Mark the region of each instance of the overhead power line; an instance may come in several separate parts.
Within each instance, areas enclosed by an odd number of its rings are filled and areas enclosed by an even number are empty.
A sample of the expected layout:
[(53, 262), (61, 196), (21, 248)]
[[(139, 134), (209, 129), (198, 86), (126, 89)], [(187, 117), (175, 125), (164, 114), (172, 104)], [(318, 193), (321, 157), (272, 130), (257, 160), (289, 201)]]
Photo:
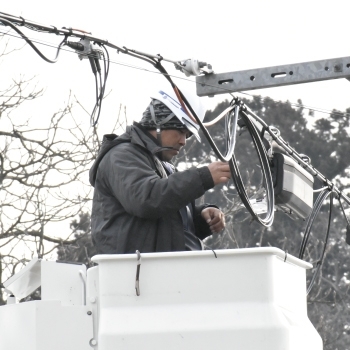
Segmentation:
[[(197, 84), (196, 82), (190, 79), (180, 76), (168, 74), (143, 67), (109, 59), (108, 62), (114, 64), (132, 69), (139, 70), (149, 73), (160, 75), (165, 75), (169, 77), (189, 82), (193, 84)], [(350, 113), (334, 111), (325, 109), (320, 107), (313, 107), (298, 103), (289, 102), (291, 106), (298, 108), (302, 108), (311, 111), (331, 115), (346, 116), (350, 116)], [(28, 37), (31, 41), (37, 44), (55, 49), (60, 47), (56, 44), (34, 38)], [(21, 36), (14, 34), (10, 33), (9, 31), (5, 32), (0, 30), (1, 34), (13, 37), (21, 40), (25, 40)], [(76, 53), (74, 50), (61, 47), (61, 50), (76, 55)], [(258, 96), (245, 92), (237, 92), (240, 94), (251, 97)], [(263, 100), (268, 97), (269, 98), (276, 103), (281, 102), (279, 101), (267, 96), (261, 96), (262, 101)], [(232, 95), (225, 87), (219, 87), (224, 91)], [(206, 84), (204, 85), (211, 86), (210, 84)]]

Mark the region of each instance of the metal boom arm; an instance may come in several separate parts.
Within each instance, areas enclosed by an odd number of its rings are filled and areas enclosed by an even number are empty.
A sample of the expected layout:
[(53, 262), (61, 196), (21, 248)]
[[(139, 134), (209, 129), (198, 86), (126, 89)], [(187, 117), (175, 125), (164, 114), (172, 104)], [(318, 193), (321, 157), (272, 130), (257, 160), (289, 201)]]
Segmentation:
[(231, 92), (235, 92), (280, 86), (335, 79), (344, 78), (350, 79), (350, 57), (338, 58), (277, 66), (255, 69), (215, 74), (210, 74), (196, 77), (197, 87), (197, 96), (212, 96)]

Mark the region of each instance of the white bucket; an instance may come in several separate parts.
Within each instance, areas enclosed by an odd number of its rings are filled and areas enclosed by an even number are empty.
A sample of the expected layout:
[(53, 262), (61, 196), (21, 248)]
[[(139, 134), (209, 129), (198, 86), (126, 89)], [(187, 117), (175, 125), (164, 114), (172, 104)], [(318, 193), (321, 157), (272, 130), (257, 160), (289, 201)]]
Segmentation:
[(135, 294), (135, 280), (137, 265), (137, 254), (117, 255), (97, 255), (93, 259), (98, 265), (99, 313), (98, 350), (127, 349), (159, 350), (170, 349), (207, 350), (217, 349), (244, 350), (322, 350), (322, 340), (307, 317), (305, 270), (312, 266), (276, 248), (252, 248), (247, 249), (189, 252), (163, 253), (152, 253), (142, 254), (139, 283), (140, 287), (140, 297)]

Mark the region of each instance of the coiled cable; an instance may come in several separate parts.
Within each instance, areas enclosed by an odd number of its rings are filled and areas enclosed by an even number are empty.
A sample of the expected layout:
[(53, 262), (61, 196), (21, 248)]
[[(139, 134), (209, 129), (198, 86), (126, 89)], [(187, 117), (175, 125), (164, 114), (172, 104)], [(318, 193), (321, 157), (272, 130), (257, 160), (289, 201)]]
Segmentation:
[(242, 118), (246, 127), (250, 134), (255, 147), (260, 164), (263, 177), (263, 187), (265, 188), (266, 192), (267, 212), (265, 218), (261, 218), (254, 210), (242, 180), (235, 155), (233, 155), (229, 163), (234, 184), (239, 195), (244, 205), (255, 220), (267, 228), (272, 225), (274, 218), (274, 193), (273, 182), (271, 174), (269, 161), (265, 147), (258, 131), (254, 124), (246, 113), (242, 111), (240, 115)]
[[(232, 178), (238, 193), (244, 205), (255, 220), (267, 228), (272, 225), (274, 218), (274, 193), (273, 182), (271, 174), (269, 161), (265, 147), (263, 143), (262, 138), (254, 124), (245, 111), (246, 107), (238, 98), (234, 98), (231, 102), (231, 106), (234, 107), (234, 116), (233, 120), (229, 118), (226, 121), (225, 132), (227, 136), (226, 142), (227, 146), (227, 152), (225, 156), (223, 156), (212, 139), (208, 131), (186, 100), (184, 96), (180, 96), (184, 99), (204, 134), (207, 140), (217, 157), (222, 161), (229, 162)], [(237, 120), (238, 113), (242, 118), (249, 132), (256, 150), (261, 167), (263, 178), (263, 185), (266, 191), (267, 207), (267, 212), (265, 218), (261, 218), (254, 210), (247, 193), (239, 170), (237, 161), (234, 154), (234, 150), (237, 124)], [(232, 127), (230, 128), (231, 123)]]

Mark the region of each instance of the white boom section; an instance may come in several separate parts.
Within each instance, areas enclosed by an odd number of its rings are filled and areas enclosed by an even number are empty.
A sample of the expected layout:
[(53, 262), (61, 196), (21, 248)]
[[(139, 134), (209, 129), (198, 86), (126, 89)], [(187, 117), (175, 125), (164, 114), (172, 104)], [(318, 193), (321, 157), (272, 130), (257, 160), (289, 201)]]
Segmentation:
[[(14, 350), (91, 350), (90, 341), (93, 336), (93, 323), (92, 316), (88, 314), (89, 309), (85, 304), (85, 289), (86, 269), (85, 265), (68, 264), (39, 260), (35, 258), (25, 268), (5, 282), (4, 286), (18, 298), (24, 298), (41, 285), (42, 300), (10, 304), (0, 307), (0, 349)], [(7, 301), (14, 299), (10, 296)]]
[[(74, 350), (94, 349), (99, 350), (165, 350), (210, 350), (214, 348), (222, 350), (322, 350), (322, 340), (307, 317), (305, 271), (312, 266), (276, 248), (250, 248), (244, 249), (191, 252), (141, 254), (141, 261), (137, 259), (137, 254), (119, 255), (99, 255), (92, 258), (99, 265), (87, 270), (86, 298), (81, 298), (79, 302), (67, 303), (66, 293), (44, 293), (49, 300), (36, 301), (0, 306), (0, 348), (8, 350), (53, 350), (57, 349)], [(56, 264), (52, 270), (59, 277), (61, 284), (69, 288), (70, 284), (80, 286), (82, 270), (75, 267), (75, 278), (66, 278), (58, 270), (63, 270), (65, 264)], [(137, 267), (140, 262), (139, 269), (139, 297), (134, 289)], [(46, 278), (53, 278), (41, 275), (43, 289)], [(80, 291), (76, 295), (78, 301)]]

